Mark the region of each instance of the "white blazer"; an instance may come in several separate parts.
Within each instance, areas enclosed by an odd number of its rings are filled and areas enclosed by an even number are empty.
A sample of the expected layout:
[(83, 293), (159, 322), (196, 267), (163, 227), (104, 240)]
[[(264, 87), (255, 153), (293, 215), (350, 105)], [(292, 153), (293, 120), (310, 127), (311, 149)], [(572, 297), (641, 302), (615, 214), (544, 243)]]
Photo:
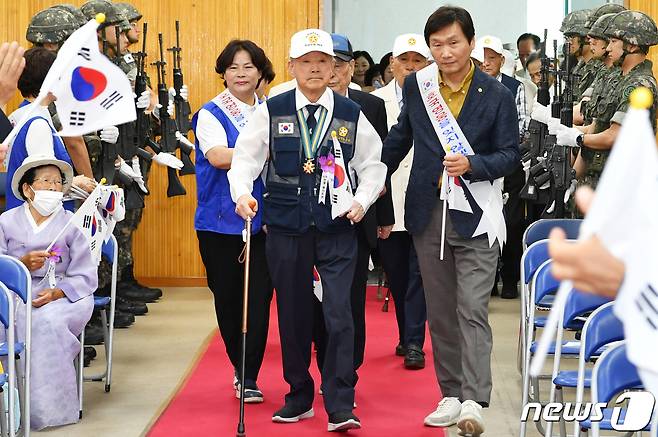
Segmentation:
[[(410, 151), (400, 163), (399, 168), (391, 175), (391, 186), (395, 220), (393, 231), (405, 231), (404, 222), (404, 209), (406, 193), (413, 159), (413, 146)], [(384, 100), (387, 116), (387, 122), (389, 131), (396, 123), (400, 112), (395, 85), (396, 81), (393, 79), (385, 86), (370, 93)]]

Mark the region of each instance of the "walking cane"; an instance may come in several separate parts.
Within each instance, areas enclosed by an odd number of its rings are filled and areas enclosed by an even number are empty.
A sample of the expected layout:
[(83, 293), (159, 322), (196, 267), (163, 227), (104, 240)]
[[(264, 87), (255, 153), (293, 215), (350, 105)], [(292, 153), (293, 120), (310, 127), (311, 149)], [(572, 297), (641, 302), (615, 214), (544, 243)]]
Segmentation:
[[(243, 301), (242, 330), (242, 345), (241, 352), (240, 375), (240, 404), (239, 421), (236, 436), (241, 437), (246, 436), (244, 421), (244, 403), (245, 381), (246, 340), (247, 334), (248, 301), (249, 289), (250, 254), (251, 230), (251, 217), (247, 217), (245, 224), (245, 241), (244, 276)], [(252, 209), (256, 206), (254, 201), (254, 205), (250, 204)]]

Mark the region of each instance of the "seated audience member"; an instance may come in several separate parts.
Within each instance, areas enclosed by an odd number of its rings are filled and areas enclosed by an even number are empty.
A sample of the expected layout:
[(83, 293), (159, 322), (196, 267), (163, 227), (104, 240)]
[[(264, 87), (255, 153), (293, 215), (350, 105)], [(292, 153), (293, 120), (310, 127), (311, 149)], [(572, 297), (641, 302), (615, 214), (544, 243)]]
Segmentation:
[[(11, 189), (15, 196), (26, 201), (22, 205), (0, 215), (0, 253), (18, 258), (27, 268), (32, 275), (32, 307), (31, 384), (31, 427), (37, 429), (74, 423), (79, 420), (79, 405), (74, 360), (81, 350), (78, 337), (91, 316), (94, 304), (92, 293), (97, 289), (97, 266), (93, 260), (87, 239), (75, 225), (66, 226), (73, 214), (62, 207), (62, 196), (70, 187), (74, 171), (68, 163), (50, 156), (32, 155), (16, 170), (11, 181)], [(18, 334), (24, 332), (24, 311), (16, 310)], [(50, 251), (44, 250), (57, 238)]]

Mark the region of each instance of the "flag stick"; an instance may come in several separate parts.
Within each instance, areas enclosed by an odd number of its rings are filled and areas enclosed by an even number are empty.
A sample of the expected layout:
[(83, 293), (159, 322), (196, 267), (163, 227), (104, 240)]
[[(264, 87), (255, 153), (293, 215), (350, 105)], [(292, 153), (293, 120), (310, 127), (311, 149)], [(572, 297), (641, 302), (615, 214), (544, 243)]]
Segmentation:
[(443, 207), (442, 214), (441, 239), (440, 252), (440, 260), (442, 261), (444, 260), (445, 236), (446, 223), (447, 213), (447, 187), (444, 187), (443, 184), (448, 183), (448, 178), (444, 177), (446, 169), (444, 168), (441, 180), (441, 186), (440, 190), (443, 192), (444, 188), (446, 190), (444, 195), (442, 209)]

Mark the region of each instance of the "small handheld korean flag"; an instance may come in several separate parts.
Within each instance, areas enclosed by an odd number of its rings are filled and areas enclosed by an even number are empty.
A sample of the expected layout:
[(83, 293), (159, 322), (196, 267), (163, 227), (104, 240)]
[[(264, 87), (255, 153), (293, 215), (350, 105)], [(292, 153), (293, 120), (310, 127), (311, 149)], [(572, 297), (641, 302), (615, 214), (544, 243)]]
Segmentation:
[(333, 143), (335, 162), (333, 176), (333, 183), (329, 183), (329, 191), (331, 199), (332, 213), (332, 219), (341, 216), (351, 209), (353, 202), (353, 194), (346, 166), (344, 160), (342, 150), (335, 131), (332, 131), (331, 134)]

